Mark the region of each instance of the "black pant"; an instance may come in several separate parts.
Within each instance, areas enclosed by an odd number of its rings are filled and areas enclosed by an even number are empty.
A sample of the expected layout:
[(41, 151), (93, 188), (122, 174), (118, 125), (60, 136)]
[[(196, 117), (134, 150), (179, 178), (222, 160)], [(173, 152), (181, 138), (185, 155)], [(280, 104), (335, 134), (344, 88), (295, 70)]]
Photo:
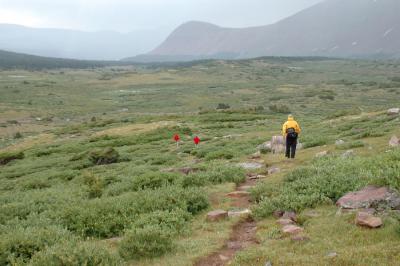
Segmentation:
[(287, 137), (286, 140), (286, 157), (289, 158), (295, 158), (297, 143), (297, 138), (291, 138)]

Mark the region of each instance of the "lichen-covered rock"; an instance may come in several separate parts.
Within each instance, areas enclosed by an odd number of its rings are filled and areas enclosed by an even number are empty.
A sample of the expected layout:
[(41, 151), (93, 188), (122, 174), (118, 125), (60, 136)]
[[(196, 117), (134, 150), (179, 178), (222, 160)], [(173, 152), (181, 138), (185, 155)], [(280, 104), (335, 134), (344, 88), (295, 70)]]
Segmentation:
[(359, 212), (356, 217), (355, 223), (358, 225), (367, 227), (372, 228), (377, 228), (383, 225), (381, 218), (377, 217), (374, 216), (366, 212)]
[(387, 113), (389, 115), (399, 115), (400, 113), (400, 108), (392, 108), (388, 110)]
[(392, 137), (389, 142), (389, 146), (392, 147), (400, 147), (400, 139), (396, 136), (392, 136)]
[(359, 191), (348, 193), (339, 199), (336, 204), (338, 206), (345, 209), (365, 209), (369, 208), (380, 209), (400, 209), (400, 196), (397, 192), (390, 189), (386, 187), (381, 187), (369, 186)]
[(207, 220), (211, 222), (222, 220), (228, 217), (228, 212), (223, 210), (216, 210), (209, 212), (207, 215)]
[(295, 235), (303, 232), (304, 230), (304, 229), (298, 226), (294, 225), (287, 225), (283, 227), (282, 231), (284, 234)]

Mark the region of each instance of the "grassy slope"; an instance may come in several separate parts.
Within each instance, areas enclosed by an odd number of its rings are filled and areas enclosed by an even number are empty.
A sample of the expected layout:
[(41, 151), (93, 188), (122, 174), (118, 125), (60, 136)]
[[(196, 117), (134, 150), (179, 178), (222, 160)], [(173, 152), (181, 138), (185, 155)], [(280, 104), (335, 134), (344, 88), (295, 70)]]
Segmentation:
[[(64, 201), (79, 205), (89, 202), (83, 176), (89, 171), (107, 182), (101, 200), (112, 200), (119, 195), (132, 195), (132, 182), (147, 172), (157, 172), (161, 169), (191, 165), (194, 160), (201, 159), (204, 166), (215, 165), (219, 167), (242, 161), (255, 151), (256, 146), (279, 132), (279, 128), (286, 115), (269, 111), (269, 105), (289, 105), (304, 128), (303, 142), (308, 146), (315, 146), (301, 151), (296, 162), (284, 162), (280, 156), (266, 155), (264, 159), (268, 165), (280, 166), (285, 171), (268, 179), (256, 189), (258, 197), (280, 186), (285, 175), (301, 165), (310, 165), (316, 152), (327, 149), (340, 153), (345, 152), (334, 147), (333, 142), (339, 137), (353, 144), (360, 140), (366, 145), (355, 149), (357, 155), (370, 156), (386, 151), (388, 138), (399, 129), (399, 121), (387, 119), (385, 115), (373, 112), (395, 106), (399, 101), (398, 65), (391, 62), (345, 61), (284, 61), (268, 59), (264, 60), (233, 62), (209, 62), (183, 68), (133, 69), (55, 72), (1, 72), (0, 126), (1, 144), (8, 150), (25, 150), (25, 158), (2, 167), (1, 173), (0, 200), (9, 207), (2, 215), (11, 217), (27, 207), (28, 212), (41, 208), (50, 213), (55, 209), (62, 210)], [(377, 261), (391, 263), (398, 259), (391, 250), (399, 250), (399, 238), (394, 232), (398, 222), (389, 219), (384, 228), (372, 233), (349, 224), (350, 216), (336, 216), (332, 205), (316, 209), (322, 214), (305, 222), (305, 228), (312, 240), (306, 244), (292, 244), (286, 239), (275, 239), (279, 234), (273, 220), (267, 218), (259, 222), (261, 246), (240, 253), (235, 262), (239, 265), (263, 265), (267, 259), (286, 265), (294, 263), (307, 265), (311, 262), (330, 263), (326, 258), (326, 252), (335, 251), (340, 255), (334, 260), (340, 265), (371, 264)], [(234, 221), (218, 224), (206, 224), (203, 219), (204, 211), (190, 222), (189, 233), (178, 236), (175, 241), (177, 248), (159, 259), (136, 261), (132, 264), (149, 265), (176, 265), (177, 258), (185, 266), (195, 259), (215, 250), (229, 234), (229, 227)], [(86, 165), (84, 151), (110, 146), (116, 147), (124, 162), (108, 166)], [(234, 186), (226, 179), (223, 185), (206, 185), (205, 188), (212, 200), (212, 208), (227, 206), (224, 194)], [(187, 136), (178, 152), (171, 140), (173, 133), (187, 127), (195, 134), (199, 134), (204, 142), (196, 151)], [(116, 251), (118, 244), (96, 237), (89, 243), (98, 243), (108, 250)], [(219, 103), (227, 103), (237, 111), (229, 113), (209, 111)], [(351, 240), (360, 242), (358, 247), (350, 248), (350, 242), (341, 241), (345, 232), (351, 232)], [(248, 110), (261, 105), (267, 110), (259, 113)], [(33, 216), (27, 219), (28, 228), (37, 222)], [(23, 139), (13, 139), (15, 132), (21, 132)], [(208, 169), (205, 176), (215, 175), (216, 171)], [(381, 241), (379, 245), (372, 244), (373, 240)], [(76, 160), (70, 160), (77, 155), (83, 155)], [(32, 199), (37, 203), (29, 206)], [(222, 137), (237, 134), (231, 138)], [(193, 115), (200, 110), (201, 115)], [(16, 220), (22, 225), (27, 223)]]

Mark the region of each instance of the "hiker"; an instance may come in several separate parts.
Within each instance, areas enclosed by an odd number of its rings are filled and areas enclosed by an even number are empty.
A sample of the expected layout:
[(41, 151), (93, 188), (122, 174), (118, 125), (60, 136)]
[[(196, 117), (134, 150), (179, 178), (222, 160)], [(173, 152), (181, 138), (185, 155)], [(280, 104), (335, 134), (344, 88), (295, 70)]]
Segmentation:
[(299, 125), (294, 119), (293, 115), (289, 115), (288, 117), (288, 121), (284, 123), (282, 129), (282, 133), (286, 141), (286, 157), (294, 159), (295, 157), (298, 137), (301, 131), (301, 129)]

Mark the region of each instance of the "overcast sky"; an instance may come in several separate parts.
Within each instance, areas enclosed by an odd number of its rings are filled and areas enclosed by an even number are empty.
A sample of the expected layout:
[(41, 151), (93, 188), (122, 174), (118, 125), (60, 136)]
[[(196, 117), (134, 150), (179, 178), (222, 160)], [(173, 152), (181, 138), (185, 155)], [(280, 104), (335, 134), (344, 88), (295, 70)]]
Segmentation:
[(90, 31), (107, 30), (113, 30), (124, 32), (137, 30), (160, 29), (169, 31), (183, 23), (192, 20), (204, 21), (228, 27), (244, 27), (270, 24), (324, 0), (0, 0), (0, 23), (9, 23), (37, 27), (66, 28)]

